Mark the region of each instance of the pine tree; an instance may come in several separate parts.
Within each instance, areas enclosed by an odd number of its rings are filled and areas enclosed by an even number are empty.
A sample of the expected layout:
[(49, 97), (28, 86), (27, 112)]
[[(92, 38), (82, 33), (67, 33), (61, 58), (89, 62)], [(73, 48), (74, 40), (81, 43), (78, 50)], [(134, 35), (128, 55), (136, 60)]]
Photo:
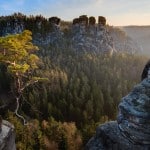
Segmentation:
[(39, 78), (31, 76), (34, 70), (34, 69), (38, 68), (37, 63), (39, 60), (38, 56), (32, 53), (37, 50), (38, 50), (38, 47), (34, 46), (31, 41), (32, 40), (31, 33), (30, 31), (26, 30), (20, 34), (13, 35), (9, 35), (4, 37), (0, 37), (0, 63), (4, 65), (7, 69), (7, 71), (11, 76), (13, 81), (11, 87), (11, 91), (13, 94), (15, 98), (17, 106), (15, 112), (16, 115), (20, 118), (24, 120), (24, 124), (25, 124), (25, 120), (24, 117), (18, 114), (19, 106), (20, 102), (24, 89), (30, 85), (35, 83), (38, 82)]

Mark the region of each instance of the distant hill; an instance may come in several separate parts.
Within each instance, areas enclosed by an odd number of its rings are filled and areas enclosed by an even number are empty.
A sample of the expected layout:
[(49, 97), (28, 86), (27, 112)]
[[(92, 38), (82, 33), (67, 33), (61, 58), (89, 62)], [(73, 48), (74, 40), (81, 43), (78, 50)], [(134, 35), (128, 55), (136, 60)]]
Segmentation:
[(125, 31), (128, 36), (129, 36), (137, 42), (140, 46), (143, 53), (146, 54), (150, 55), (150, 26), (124, 26), (126, 27), (121, 27), (121, 29)]

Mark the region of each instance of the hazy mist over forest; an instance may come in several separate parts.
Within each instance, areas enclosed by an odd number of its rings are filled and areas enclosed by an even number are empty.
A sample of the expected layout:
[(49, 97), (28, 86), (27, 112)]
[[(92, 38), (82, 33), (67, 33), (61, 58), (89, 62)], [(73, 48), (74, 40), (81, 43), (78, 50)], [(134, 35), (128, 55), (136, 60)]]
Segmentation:
[(126, 32), (126, 34), (132, 38), (132, 40), (133, 38), (135, 42), (137, 42), (140, 47), (140, 49), (142, 54), (150, 55), (150, 26), (125, 26), (120, 28), (122, 29), (122, 30)]

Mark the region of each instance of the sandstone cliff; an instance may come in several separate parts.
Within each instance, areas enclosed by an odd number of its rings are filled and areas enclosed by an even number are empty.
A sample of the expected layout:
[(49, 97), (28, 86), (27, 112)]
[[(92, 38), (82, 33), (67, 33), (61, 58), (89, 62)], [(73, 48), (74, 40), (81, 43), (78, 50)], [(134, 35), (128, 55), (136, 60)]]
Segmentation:
[[(67, 49), (72, 49), (76, 51), (78, 53), (87, 52), (91, 52), (98, 53), (103, 52), (112, 55), (113, 52), (118, 52), (123, 51), (131, 53), (134, 53), (138, 51), (139, 47), (134, 43), (132, 39), (130, 39), (121, 32), (115, 28), (110, 26), (106, 25), (106, 21), (107, 21), (105, 17), (101, 16), (98, 17), (98, 23), (96, 23), (96, 18), (92, 16), (90, 17), (85, 16), (87, 15), (78, 16), (80, 17), (74, 19), (72, 22), (68, 23), (69, 24), (67, 27), (63, 27), (62, 22), (59, 17), (52, 17), (48, 19), (45, 18), (41, 16), (32, 16), (28, 17), (22, 14), (18, 13), (11, 16), (7, 16), (5, 17), (1, 16), (0, 19), (0, 36), (3, 36), (9, 34), (16, 34), (21, 32), (24, 30), (28, 30), (32, 31), (33, 35), (33, 40), (36, 45), (41, 46), (51, 46), (52, 48)], [(62, 28), (67, 28), (63, 31)]]
[(116, 121), (109, 122), (99, 126), (96, 131), (96, 132), (95, 136), (90, 139), (86, 146), (86, 150), (149, 150), (150, 148), (150, 79), (146, 78), (139, 84), (133, 88), (133, 89), (128, 95), (123, 98), (119, 105), (119, 113)]

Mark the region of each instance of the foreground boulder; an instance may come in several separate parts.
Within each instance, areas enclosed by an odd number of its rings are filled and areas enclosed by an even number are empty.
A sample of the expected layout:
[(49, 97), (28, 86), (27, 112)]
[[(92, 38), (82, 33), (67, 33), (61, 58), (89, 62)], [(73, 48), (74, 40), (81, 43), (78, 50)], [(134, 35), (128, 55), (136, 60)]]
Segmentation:
[(14, 126), (8, 122), (4, 120), (3, 120), (1, 125), (0, 138), (0, 150), (16, 150), (15, 141), (15, 139)]
[(98, 127), (96, 131), (96, 135), (90, 139), (86, 146), (86, 150), (150, 150), (150, 79), (146, 77), (141, 83), (134, 87), (132, 91), (125, 97), (122, 100), (119, 105), (119, 113), (116, 121), (109, 122), (102, 125)]

